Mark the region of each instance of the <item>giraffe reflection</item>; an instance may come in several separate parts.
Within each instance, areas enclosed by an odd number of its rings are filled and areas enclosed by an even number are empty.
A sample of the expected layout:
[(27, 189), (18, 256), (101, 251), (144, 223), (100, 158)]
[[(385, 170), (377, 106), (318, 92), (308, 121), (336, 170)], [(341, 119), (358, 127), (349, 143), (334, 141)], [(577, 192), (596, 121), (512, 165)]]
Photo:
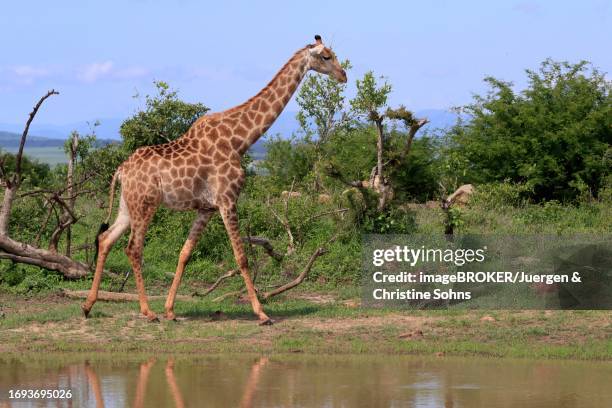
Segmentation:
[(96, 407), (104, 407), (104, 404), (99, 377), (89, 363), (90, 362), (86, 362), (84, 367), (88, 383), (93, 391), (96, 403)]
[(170, 358), (167, 362), (165, 370), (167, 382), (172, 396), (174, 400), (175, 406), (177, 408), (184, 408), (185, 405), (183, 397), (177, 384), (176, 379), (174, 373), (174, 359)]
[[(269, 361), (267, 357), (260, 357), (252, 366), (244, 389), (240, 403), (240, 408), (249, 408), (253, 406), (253, 402), (256, 395), (256, 390), (259, 383), (262, 371)], [(140, 364), (134, 401), (133, 408), (141, 408), (152, 405), (145, 403), (147, 395), (147, 387), (152, 369), (156, 362), (156, 358), (152, 358)], [(175, 363), (174, 358), (169, 358), (166, 363), (165, 370), (166, 382), (176, 408), (184, 408), (186, 405), (174, 373)], [(103, 389), (98, 375), (90, 364), (86, 362), (84, 368), (89, 386), (92, 391), (95, 399), (97, 408), (104, 408)]]

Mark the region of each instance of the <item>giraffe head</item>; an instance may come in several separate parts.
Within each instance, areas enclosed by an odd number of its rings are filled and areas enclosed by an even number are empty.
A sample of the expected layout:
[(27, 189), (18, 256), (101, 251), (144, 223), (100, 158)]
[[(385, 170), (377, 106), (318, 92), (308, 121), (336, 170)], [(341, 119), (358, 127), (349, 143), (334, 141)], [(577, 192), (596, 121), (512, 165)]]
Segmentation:
[(328, 75), (334, 78), (341, 83), (347, 83), (347, 76), (334, 52), (329, 48), (324, 45), (320, 36), (316, 34), (314, 44), (308, 46), (309, 58), (309, 63), (308, 68), (320, 73)]

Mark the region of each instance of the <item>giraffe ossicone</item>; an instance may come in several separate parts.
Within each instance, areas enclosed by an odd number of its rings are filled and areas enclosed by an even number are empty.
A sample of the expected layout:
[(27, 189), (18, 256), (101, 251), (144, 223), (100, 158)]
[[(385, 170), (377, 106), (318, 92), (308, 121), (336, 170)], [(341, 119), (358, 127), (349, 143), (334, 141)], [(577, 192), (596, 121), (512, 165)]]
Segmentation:
[[(236, 203), (244, 182), (244, 174), (240, 162), (242, 156), (267, 130), (281, 113), (307, 72), (311, 70), (328, 75), (341, 82), (347, 82), (346, 74), (335, 54), (323, 44), (321, 37), (317, 35), (314, 44), (310, 44), (296, 52), (274, 77), (269, 84), (253, 97), (234, 108), (200, 117), (183, 136), (169, 143), (139, 148), (117, 169), (111, 183), (108, 218), (100, 231), (97, 241), (98, 256), (92, 286), (82, 309), (86, 317), (96, 301), (105, 261), (112, 246), (127, 229), (131, 230), (129, 241), (125, 250), (133, 270), (139, 298), (141, 312), (151, 321), (157, 320), (156, 314), (149, 308), (142, 276), (142, 255), (147, 227), (160, 204), (176, 210), (195, 210), (197, 215), (180, 253), (177, 267), (165, 306), (166, 318), (174, 319), (174, 303), (184, 268), (203, 230), (215, 211), (220, 212), (254, 312), (262, 324), (272, 323), (261, 306), (248, 270), (248, 264), (239, 232)], [(115, 181), (122, 183), (118, 214), (113, 224), (107, 227), (112, 212)]]

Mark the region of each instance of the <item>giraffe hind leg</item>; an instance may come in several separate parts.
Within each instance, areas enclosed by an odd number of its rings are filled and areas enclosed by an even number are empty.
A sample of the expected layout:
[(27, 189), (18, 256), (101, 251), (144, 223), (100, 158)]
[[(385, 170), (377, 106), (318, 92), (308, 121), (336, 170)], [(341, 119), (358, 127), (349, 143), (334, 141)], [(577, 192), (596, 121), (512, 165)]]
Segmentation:
[(130, 226), (130, 217), (123, 199), (121, 197), (118, 215), (114, 223), (105, 231), (98, 235), (97, 240), (97, 258), (95, 271), (91, 289), (85, 302), (81, 307), (85, 317), (88, 317), (90, 311), (96, 301), (103, 271), (105, 261), (114, 244), (120, 237)]

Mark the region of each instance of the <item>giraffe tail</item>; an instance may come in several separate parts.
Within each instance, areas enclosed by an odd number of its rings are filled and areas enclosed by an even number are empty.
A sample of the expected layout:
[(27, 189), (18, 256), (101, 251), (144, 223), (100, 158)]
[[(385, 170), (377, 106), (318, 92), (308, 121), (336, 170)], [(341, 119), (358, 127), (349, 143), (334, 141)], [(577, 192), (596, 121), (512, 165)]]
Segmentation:
[(107, 219), (101, 224), (95, 239), (95, 246), (94, 260), (96, 260), (98, 256), (99, 244), (99, 237), (101, 234), (109, 229), (109, 222), (112, 215), (115, 187), (117, 178), (120, 174), (121, 167), (119, 167), (113, 176), (110, 186), (110, 190)]
[(121, 171), (121, 167), (119, 167), (114, 174), (110, 185), (110, 191), (108, 209), (108, 213), (104, 223), (102, 225), (106, 224), (107, 228), (105, 229), (108, 229), (108, 225), (112, 214), (114, 197), (116, 181)]

